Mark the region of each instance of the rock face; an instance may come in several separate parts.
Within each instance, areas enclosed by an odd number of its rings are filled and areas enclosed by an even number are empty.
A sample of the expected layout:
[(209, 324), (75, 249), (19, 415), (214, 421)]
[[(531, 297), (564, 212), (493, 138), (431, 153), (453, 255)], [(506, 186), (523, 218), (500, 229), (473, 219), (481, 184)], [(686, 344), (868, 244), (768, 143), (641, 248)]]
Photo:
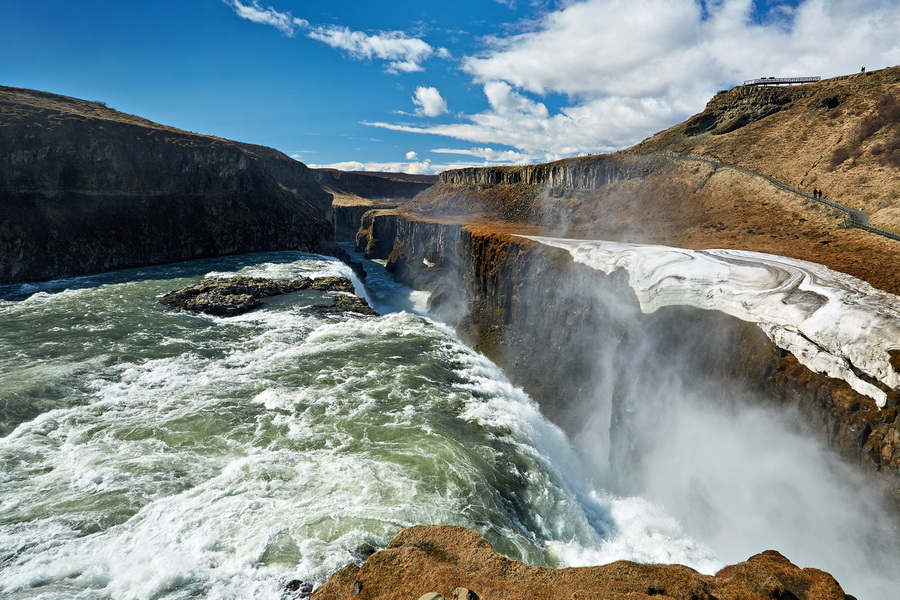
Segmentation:
[(633, 178), (645, 176), (659, 165), (651, 158), (641, 158), (636, 160), (622, 155), (602, 155), (604, 156), (570, 159), (549, 163), (516, 167), (499, 167), (469, 168), (446, 171), (440, 175), (440, 183), (462, 185), (509, 185), (522, 184), (585, 190), (598, 188), (626, 178)]
[(525, 565), (496, 553), (487, 541), (475, 532), (460, 527), (428, 526), (403, 529), (385, 550), (371, 555), (362, 566), (350, 565), (337, 573), (311, 596), (316, 600), (404, 600), (424, 597), (465, 598), (479, 597), (487, 600), (498, 598), (513, 600), (591, 598), (634, 600), (654, 596), (683, 600), (844, 600), (848, 598), (831, 575), (815, 569), (800, 569), (777, 552), (767, 551), (752, 557), (745, 562), (727, 567), (714, 576), (704, 576), (687, 567), (675, 565), (646, 565), (622, 561), (603, 566), (555, 570)]
[(303, 278), (288, 282), (277, 281), (271, 279), (239, 276), (220, 279), (206, 279), (185, 288), (167, 293), (159, 299), (159, 303), (189, 311), (229, 317), (245, 313), (263, 304), (264, 298), (305, 290), (329, 291), (342, 292), (343, 294), (335, 297), (332, 305), (318, 305), (314, 307), (327, 312), (352, 312), (368, 315), (377, 315), (364, 299), (351, 295), (354, 291), (354, 285), (350, 279), (342, 277)]
[(359, 227), (355, 237), (357, 250), (363, 252), (366, 258), (388, 258), (392, 250), (394, 242), (397, 237), (397, 228), (398, 216), (395, 210), (383, 210), (371, 210), (364, 213), (359, 221)]
[(328, 252), (333, 246), (331, 196), (322, 190), (311, 171), (302, 164), (273, 149), (190, 133), (112, 110), (101, 104), (35, 91), (0, 86), (0, 284), (41, 280), (118, 268), (245, 252), (290, 249)]

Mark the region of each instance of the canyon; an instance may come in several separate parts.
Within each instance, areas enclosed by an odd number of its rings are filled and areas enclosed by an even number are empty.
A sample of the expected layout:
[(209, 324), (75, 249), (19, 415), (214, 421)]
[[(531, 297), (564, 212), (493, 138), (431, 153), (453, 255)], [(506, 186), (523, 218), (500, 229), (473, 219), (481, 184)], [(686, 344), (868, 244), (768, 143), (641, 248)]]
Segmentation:
[(266, 250), (297, 248), (328, 253), (334, 250), (331, 197), (317, 184), (313, 170), (273, 149), (188, 132), (116, 111), (98, 103), (31, 90), (0, 87), (0, 201), (4, 207), (0, 228), (0, 284), (28, 282), (180, 260)]
[[(539, 404), (542, 412), (574, 439), (609, 436), (604, 452), (621, 493), (643, 491), (648, 433), (664, 438), (671, 418), (666, 393), (717, 399), (723, 409), (752, 406), (779, 411), (791, 430), (808, 436), (865, 475), (865, 494), (892, 516), (894, 530), (882, 532), (888, 546), (897, 539), (900, 510), (900, 348), (896, 347), (894, 313), (865, 299), (900, 294), (896, 272), (900, 251), (900, 169), (900, 66), (791, 88), (736, 88), (718, 93), (701, 113), (626, 150), (606, 155), (576, 157), (541, 165), (472, 168), (444, 172), (436, 182), (312, 169), (272, 149), (182, 131), (109, 109), (101, 104), (27, 90), (0, 87), (0, 284), (29, 282), (128, 267), (248, 252), (291, 249), (346, 257), (335, 242), (353, 242), (366, 257), (385, 261), (397, 280), (430, 293), (429, 311), (497, 364)], [(455, 529), (404, 529), (387, 549), (336, 574), (314, 597), (392, 598), (436, 591), (449, 596), (464, 571), (478, 574), (467, 587), (486, 597), (522, 597), (557, 586), (582, 586), (587, 577), (620, 583), (597, 592), (629, 597), (842, 598), (844, 594), (829, 575), (800, 570), (776, 553), (763, 553), (709, 578), (683, 568), (616, 564), (590, 572), (550, 574), (497, 556), (477, 534)], [(721, 309), (722, 303), (648, 302), (623, 256), (650, 252), (729, 258), (739, 268), (759, 268), (744, 251), (810, 262), (846, 276), (844, 293), (884, 317), (872, 327), (861, 316), (829, 341), (803, 335), (784, 341), (799, 327), (767, 328), (772, 322)], [(803, 276), (780, 275), (771, 267), (775, 283), (794, 282), (772, 314), (802, 306), (812, 314), (833, 299)], [(614, 246), (603, 269), (578, 258), (591, 248), (570, 240), (600, 240)], [(861, 359), (841, 336), (852, 334), (878, 348)], [(727, 277), (705, 288), (709, 298), (730, 296)], [(427, 590), (412, 581), (423, 569), (436, 574)], [(829, 368), (807, 357), (799, 344), (814, 354), (828, 350)], [(498, 567), (497, 573), (466, 567), (475, 560)], [(608, 414), (588, 418), (602, 398)], [(677, 283), (692, 280), (675, 270), (667, 275)], [(828, 203), (818, 201), (813, 189), (824, 191)]]

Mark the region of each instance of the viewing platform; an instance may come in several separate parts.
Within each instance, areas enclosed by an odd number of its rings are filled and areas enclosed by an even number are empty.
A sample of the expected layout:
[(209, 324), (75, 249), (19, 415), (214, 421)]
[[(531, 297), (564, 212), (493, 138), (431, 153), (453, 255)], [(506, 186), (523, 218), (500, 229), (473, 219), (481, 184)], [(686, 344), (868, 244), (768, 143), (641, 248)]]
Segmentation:
[(811, 77), (766, 77), (744, 81), (743, 85), (748, 86), (777, 85), (791, 85), (817, 82), (821, 80), (821, 77), (817, 76)]

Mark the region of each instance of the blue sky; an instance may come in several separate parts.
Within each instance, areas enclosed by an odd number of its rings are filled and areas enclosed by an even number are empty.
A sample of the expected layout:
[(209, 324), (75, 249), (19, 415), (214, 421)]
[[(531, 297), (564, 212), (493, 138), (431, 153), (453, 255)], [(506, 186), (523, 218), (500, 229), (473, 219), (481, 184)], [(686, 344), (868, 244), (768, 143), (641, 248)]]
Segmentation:
[(0, 85), (38, 89), (107, 103), (111, 107), (191, 131), (272, 146), (311, 165), (360, 170), (398, 170), (428, 173), (458, 166), (541, 161), (626, 147), (699, 111), (715, 92), (750, 78), (774, 75), (838, 75), (900, 64), (900, 3), (896, 0), (567, 0), (563, 1), (465, 0), (452, 2), (354, 1), (322, 3), (294, 0), (158, 0), (151, 2), (116, 0), (4, 0), (0, 9)]

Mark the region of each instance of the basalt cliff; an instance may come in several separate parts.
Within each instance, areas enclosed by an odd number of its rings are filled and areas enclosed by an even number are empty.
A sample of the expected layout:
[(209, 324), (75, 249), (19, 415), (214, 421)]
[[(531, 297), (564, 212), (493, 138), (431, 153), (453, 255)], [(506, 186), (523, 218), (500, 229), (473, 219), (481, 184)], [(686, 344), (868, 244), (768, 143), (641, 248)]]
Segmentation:
[[(574, 435), (584, 429), (579, 405), (594, 398), (600, 379), (613, 400), (613, 421), (620, 434), (609, 450), (629, 466), (631, 409), (622, 398), (633, 397), (635, 385), (650, 392), (671, 384), (664, 373), (692, 373), (690, 384), (698, 389), (728, 386), (729, 401), (788, 407), (797, 428), (805, 431), (869, 474), (872, 494), (886, 494), (900, 515), (900, 395), (893, 377), (880, 381), (845, 357), (839, 359), (850, 374), (843, 378), (812, 361), (828, 344), (814, 340), (801, 352), (755, 323), (714, 309), (672, 305), (646, 310), (626, 269), (613, 267), (608, 274), (573, 261), (571, 253), (519, 236), (533, 235), (660, 245), (697, 250), (713, 248), (761, 252), (824, 265), (894, 295), (900, 292), (896, 266), (900, 261), (900, 67), (790, 88), (740, 87), (717, 94), (702, 113), (627, 150), (607, 155), (577, 157), (548, 164), (456, 170), (443, 173), (438, 184), (424, 191), (399, 210), (369, 212), (356, 239), (368, 255), (389, 258), (389, 268), (411, 285), (432, 290), (431, 307), (455, 325), (464, 337), (503, 366), (513, 380), (536, 398), (550, 417)], [(900, 370), (900, 353), (893, 341), (878, 349), (885, 373)], [(647, 340), (654, 340), (655, 351), (647, 353)], [(634, 356), (645, 356), (644, 364), (635, 366)]]
[(291, 249), (329, 252), (334, 248), (331, 198), (308, 167), (273, 149), (187, 132), (113, 110), (106, 105), (35, 91), (0, 86), (0, 284), (44, 280), (111, 269), (246, 252)]

